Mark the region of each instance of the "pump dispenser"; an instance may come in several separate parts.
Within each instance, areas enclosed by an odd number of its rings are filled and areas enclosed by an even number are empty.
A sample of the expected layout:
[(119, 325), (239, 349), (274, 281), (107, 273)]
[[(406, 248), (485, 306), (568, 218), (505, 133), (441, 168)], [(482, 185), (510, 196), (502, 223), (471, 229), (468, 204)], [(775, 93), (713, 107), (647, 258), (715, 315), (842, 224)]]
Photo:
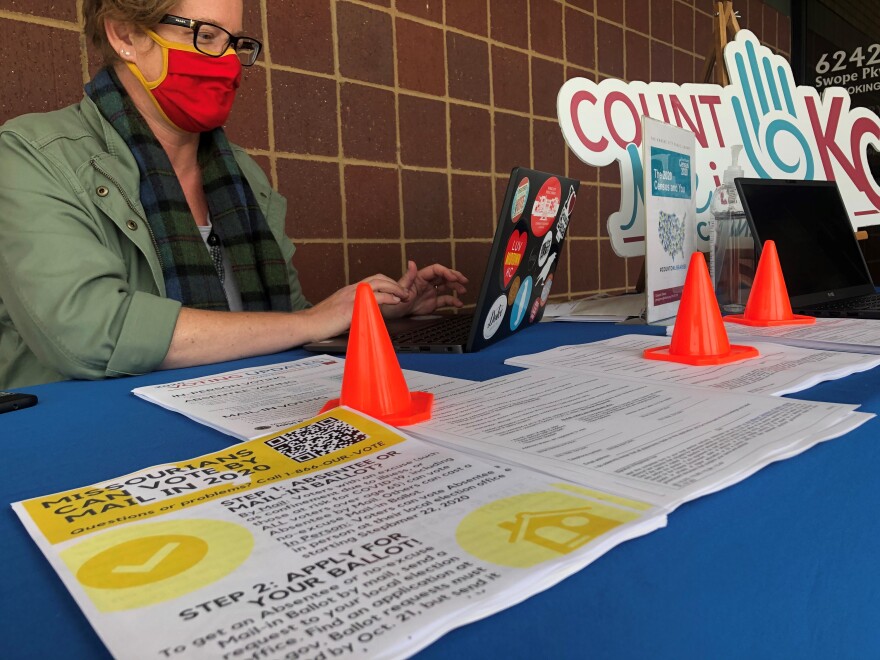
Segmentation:
[(743, 145), (731, 145), (731, 162), (724, 172), (721, 185), (714, 191), (711, 205), (710, 242), (710, 275), (722, 314), (741, 314), (745, 308), (756, 264), (754, 244), (735, 184), (735, 179), (744, 176), (744, 170), (738, 163)]
[(732, 186), (735, 189), (734, 179), (744, 177), (744, 170), (738, 164), (738, 160), (743, 148), (743, 145), (737, 145), (731, 145), (731, 163), (725, 171), (723, 175), (723, 184)]

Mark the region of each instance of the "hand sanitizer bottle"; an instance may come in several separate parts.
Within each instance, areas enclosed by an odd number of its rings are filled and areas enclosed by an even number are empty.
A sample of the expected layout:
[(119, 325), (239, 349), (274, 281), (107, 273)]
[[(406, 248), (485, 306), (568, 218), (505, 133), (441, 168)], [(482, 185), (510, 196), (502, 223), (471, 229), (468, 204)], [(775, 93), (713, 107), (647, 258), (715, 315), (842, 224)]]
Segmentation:
[(731, 164), (724, 172), (721, 186), (714, 191), (711, 206), (710, 241), (710, 274), (722, 314), (742, 313), (745, 308), (755, 268), (755, 255), (754, 244), (734, 181), (735, 177), (744, 177), (744, 171), (737, 163), (743, 145), (732, 145), (731, 150)]

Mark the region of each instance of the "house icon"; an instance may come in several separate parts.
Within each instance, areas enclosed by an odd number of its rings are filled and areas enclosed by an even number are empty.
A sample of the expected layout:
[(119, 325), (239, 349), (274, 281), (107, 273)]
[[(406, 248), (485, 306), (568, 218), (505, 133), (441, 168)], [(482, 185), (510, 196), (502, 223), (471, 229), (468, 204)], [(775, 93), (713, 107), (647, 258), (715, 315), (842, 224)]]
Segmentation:
[(591, 514), (591, 506), (551, 511), (535, 512), (524, 512), (516, 514), (515, 520), (499, 523), (499, 527), (510, 532), (509, 543), (525, 542), (532, 543), (561, 554), (567, 554), (579, 548), (599, 536), (619, 525), (618, 521)]

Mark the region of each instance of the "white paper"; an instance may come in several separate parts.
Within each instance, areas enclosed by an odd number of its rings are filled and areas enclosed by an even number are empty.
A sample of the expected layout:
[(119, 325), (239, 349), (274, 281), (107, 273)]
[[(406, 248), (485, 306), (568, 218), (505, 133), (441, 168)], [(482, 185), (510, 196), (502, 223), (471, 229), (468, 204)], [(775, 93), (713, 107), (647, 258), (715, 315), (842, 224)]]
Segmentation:
[(645, 349), (669, 344), (669, 340), (663, 337), (640, 335), (626, 335), (598, 342), (558, 347), (540, 353), (509, 358), (505, 363), (515, 366), (561, 369), (583, 373), (603, 374), (654, 382), (663, 382), (714, 388), (728, 391), (758, 394), (781, 395), (802, 391), (823, 381), (836, 379), (880, 365), (880, 356), (815, 350), (776, 344), (748, 342), (760, 351), (759, 357), (724, 365), (708, 366), (693, 366), (664, 361), (648, 360), (642, 356)]
[[(253, 439), (293, 425), (316, 415), (329, 400), (339, 398), (345, 360), (329, 355), (318, 355), (294, 361), (232, 371), (199, 378), (133, 389), (135, 395), (242, 440)], [(468, 382), (460, 379), (404, 370), (404, 376), (411, 391), (431, 391), (442, 385)]]
[(868, 354), (880, 354), (880, 320), (845, 318), (817, 318), (815, 324), (766, 327), (755, 327), (725, 321), (725, 327), (729, 336), (744, 337), (760, 337), (761, 341), (780, 343), (802, 347)]
[[(121, 659), (198, 658), (326, 660), (330, 658), (401, 658), (413, 654), (449, 630), (514, 605), (580, 569), (621, 542), (665, 525), (665, 515), (642, 502), (628, 501), (525, 469), (426, 444), (346, 409), (336, 409), (301, 427), (171, 466), (158, 466), (96, 485), (14, 504), (13, 508), (113, 655)], [(216, 482), (197, 491), (179, 491), (187, 482), (203, 485), (207, 478)], [(305, 452), (315, 456), (300, 463), (294, 457)]]
[(441, 388), (432, 420), (410, 427), (410, 432), (446, 445), (498, 456), (586, 483), (610, 492), (672, 508), (696, 497), (739, 481), (765, 464), (845, 433), (874, 416), (853, 412), (857, 406), (803, 401), (617, 378), (542, 369), (533, 369), (479, 383)]
[(597, 322), (622, 321), (628, 318), (641, 315), (645, 308), (645, 294), (627, 294), (619, 296), (607, 296), (590, 298), (562, 303), (547, 304), (542, 321)]

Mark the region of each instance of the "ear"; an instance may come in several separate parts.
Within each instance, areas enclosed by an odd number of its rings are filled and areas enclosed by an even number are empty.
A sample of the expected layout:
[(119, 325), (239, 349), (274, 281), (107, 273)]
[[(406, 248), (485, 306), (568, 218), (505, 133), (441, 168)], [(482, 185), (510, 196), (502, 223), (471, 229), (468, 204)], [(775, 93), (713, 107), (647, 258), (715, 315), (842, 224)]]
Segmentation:
[(137, 63), (138, 57), (148, 46), (144, 41), (154, 44), (142, 32), (130, 23), (113, 19), (105, 19), (105, 28), (108, 41), (115, 52), (123, 61)]

